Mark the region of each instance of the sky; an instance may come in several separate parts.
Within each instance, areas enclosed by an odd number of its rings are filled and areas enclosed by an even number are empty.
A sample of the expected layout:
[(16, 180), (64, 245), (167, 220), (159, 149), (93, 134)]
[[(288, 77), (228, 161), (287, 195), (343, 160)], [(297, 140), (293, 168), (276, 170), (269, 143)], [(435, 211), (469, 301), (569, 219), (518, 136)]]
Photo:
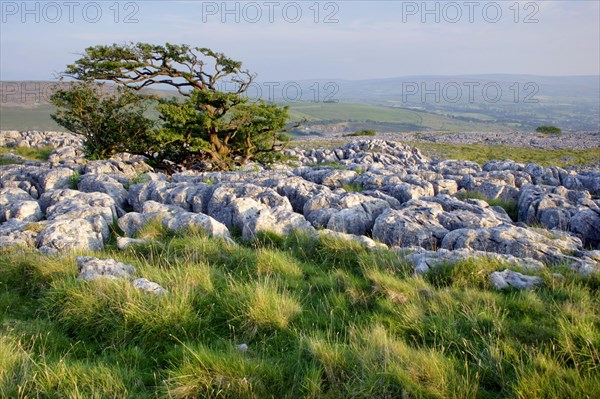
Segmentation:
[(114, 43), (143, 42), (162, 44), (169, 42), (210, 48), (240, 61), (261, 80), (347, 79), (356, 80), (421, 75), (466, 75), (500, 73), (558, 76), (575, 75), (600, 75), (600, 0), (536, 1), (274, 1), (48, 1), (0, 1), (0, 80), (51, 80), (89, 46)]

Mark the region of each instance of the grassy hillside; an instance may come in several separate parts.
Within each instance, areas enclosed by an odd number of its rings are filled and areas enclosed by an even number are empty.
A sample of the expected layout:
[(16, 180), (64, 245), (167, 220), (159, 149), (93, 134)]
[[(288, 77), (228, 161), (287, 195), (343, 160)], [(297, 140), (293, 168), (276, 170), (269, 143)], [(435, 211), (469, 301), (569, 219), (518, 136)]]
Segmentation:
[[(355, 103), (288, 103), (284, 105), (290, 105), (292, 119), (306, 119), (314, 124), (326, 125), (330, 127), (346, 124), (351, 124), (350, 130), (359, 130), (365, 128), (373, 128), (380, 131), (417, 131), (421, 130), (462, 131), (487, 131), (508, 130), (509, 127), (493, 123), (493, 119), (483, 114), (472, 117), (470, 121), (462, 120), (447, 116), (401, 108)], [(5, 92), (6, 100), (0, 106), (0, 130), (63, 130), (50, 118), (53, 108), (48, 102), (48, 97), (56, 83), (52, 82), (0, 82), (0, 92)], [(170, 97), (176, 95), (176, 91), (158, 90), (146, 90), (146, 93), (157, 95), (161, 97)], [(21, 88), (28, 93), (37, 87), (45, 94), (41, 96), (27, 95), (21, 97), (20, 92)]]
[(0, 106), (0, 130), (18, 130), (22, 131), (29, 130), (52, 131), (64, 131), (65, 129), (52, 120), (50, 116), (54, 109), (53, 106), (46, 104), (30, 107), (16, 107)]
[[(295, 120), (305, 119), (313, 123), (324, 124), (333, 126), (347, 122), (353, 122), (353, 128), (358, 130), (360, 126), (370, 127), (383, 131), (412, 131), (425, 130), (448, 131), (490, 131), (507, 130), (507, 128), (497, 124), (481, 122), (467, 122), (432, 114), (403, 109), (363, 104), (323, 103), (298, 103), (291, 105), (291, 117)], [(50, 104), (39, 104), (26, 107), (0, 106), (0, 130), (64, 130), (51, 119), (50, 115), (54, 109)]]
[(364, 104), (340, 103), (296, 103), (291, 106), (292, 116), (296, 119), (306, 118), (309, 122), (334, 124), (345, 122), (354, 122), (355, 125), (360, 122), (367, 127), (378, 129), (381, 125), (385, 131), (413, 131), (424, 130), (447, 131), (505, 131), (510, 129), (503, 125), (480, 121), (473, 122), (458, 120), (449, 117), (407, 109)]
[(113, 258), (136, 266), (138, 275), (159, 283), (169, 291), (160, 297), (134, 289), (128, 281), (107, 280), (90, 282), (78, 281), (74, 255), (47, 257), (34, 253), (3, 252), (0, 261), (0, 397), (143, 398), (590, 398), (600, 391), (600, 302), (598, 277), (582, 279), (564, 270), (565, 279), (543, 271), (535, 273), (543, 278), (544, 286), (531, 291), (495, 291), (490, 288), (486, 275), (506, 265), (475, 260), (440, 267), (418, 278), (404, 260), (389, 251), (370, 252), (350, 242), (331, 239), (315, 240), (297, 234), (286, 238), (266, 236), (255, 242), (236, 246), (191, 233), (169, 236), (154, 224), (140, 235), (159, 241), (120, 252), (110, 248), (94, 256)]
[[(340, 103), (290, 103), (294, 115), (299, 118), (304, 117), (317, 121), (328, 121), (333, 125), (353, 119), (352, 129), (376, 128), (380, 131), (434, 130), (453, 131), (491, 131), (517, 129), (532, 130), (541, 125), (556, 125), (567, 131), (597, 131), (600, 127), (599, 100), (600, 76), (555, 77), (518, 75), (479, 75), (475, 76), (415, 76), (355, 81), (341, 80), (324, 81), (304, 80), (292, 83), (299, 85), (307, 100), (311, 99), (315, 85), (324, 88), (335, 83), (336, 91), (332, 98)], [(42, 102), (46, 101), (51, 89), (58, 83), (25, 81), (14, 82), (0, 81), (0, 91), (3, 95), (4, 121), (0, 122), (0, 128), (30, 129), (40, 121), (49, 122), (35, 113), (31, 114), (31, 121), (19, 115), (13, 115), (19, 107), (34, 107), (39, 96), (31, 95), (33, 88), (39, 87)], [(403, 88), (406, 83), (428, 88), (443, 87), (448, 84), (460, 87), (462, 96), (458, 102), (430, 96), (423, 99), (420, 93), (404, 98)], [(502, 94), (498, 102), (486, 101), (481, 88), (487, 84), (493, 84), (500, 87)], [(169, 98), (177, 93), (172, 90), (160, 90), (148, 89), (146, 92)], [(472, 97), (466, 89), (465, 82), (478, 83), (477, 89)], [(275, 101), (282, 101), (282, 94), (275, 90)], [(320, 101), (327, 97), (330, 91), (321, 91)], [(369, 125), (356, 125), (357, 121), (369, 121)]]

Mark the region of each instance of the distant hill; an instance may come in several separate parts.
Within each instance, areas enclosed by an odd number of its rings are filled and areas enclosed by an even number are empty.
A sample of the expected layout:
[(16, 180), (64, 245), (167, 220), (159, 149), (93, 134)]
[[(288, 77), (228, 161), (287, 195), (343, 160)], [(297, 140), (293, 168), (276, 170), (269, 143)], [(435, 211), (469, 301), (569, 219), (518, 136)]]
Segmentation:
[[(413, 76), (383, 79), (359, 80), (355, 81), (328, 79), (281, 82), (280, 87), (289, 87), (291, 92), (295, 93), (294, 87), (300, 87), (304, 100), (312, 101), (318, 90), (319, 101), (335, 100), (339, 102), (369, 104), (424, 111), (468, 122), (490, 122), (510, 128), (532, 130), (541, 125), (556, 125), (567, 131), (600, 131), (600, 76), (573, 76), (561, 77), (526, 75), (496, 75), (435, 76)], [(276, 100), (285, 100), (285, 90), (274, 90)]]
[[(290, 106), (293, 118), (307, 118), (309, 126), (318, 125), (322, 129), (341, 129), (345, 131), (362, 128), (372, 128), (382, 131), (415, 131), (428, 130), (461, 131), (532, 130), (541, 125), (556, 125), (567, 131), (600, 131), (600, 76), (580, 76), (564, 77), (490, 74), (486, 75), (440, 76), (412, 76), (383, 79), (355, 80), (323, 79), (277, 82), (255, 82), (249, 91), (249, 97), (261, 98)], [(53, 109), (48, 101), (51, 90), (58, 82), (21, 81), (13, 82), (0, 82), (0, 129), (58, 129), (49, 116)], [(147, 92), (164, 97), (177, 96), (176, 90), (147, 90)]]

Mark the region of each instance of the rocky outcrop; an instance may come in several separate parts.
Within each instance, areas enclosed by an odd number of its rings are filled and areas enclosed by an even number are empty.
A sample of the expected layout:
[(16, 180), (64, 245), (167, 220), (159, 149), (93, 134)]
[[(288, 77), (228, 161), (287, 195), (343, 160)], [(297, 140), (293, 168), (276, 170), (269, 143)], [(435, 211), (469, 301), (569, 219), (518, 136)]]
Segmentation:
[[(287, 154), (297, 156), (299, 165), (267, 167), (257, 165), (234, 172), (203, 172), (188, 170), (168, 176), (151, 170), (141, 157), (122, 154), (105, 161), (89, 161), (81, 158), (81, 146), (64, 136), (46, 140), (57, 146), (49, 162), (26, 162), (21, 165), (0, 166), (0, 246), (32, 246), (48, 254), (62, 251), (102, 249), (109, 237), (110, 227), (115, 221), (125, 234), (117, 240), (119, 249), (142, 242), (133, 238), (151, 221), (158, 221), (165, 229), (176, 231), (187, 229), (198, 230), (210, 236), (231, 240), (230, 231), (250, 240), (265, 230), (285, 235), (297, 229), (309, 234), (353, 240), (371, 249), (389, 246), (404, 254), (420, 273), (443, 262), (483, 256), (521, 267), (567, 265), (583, 274), (597, 273), (599, 259), (592, 250), (600, 248), (600, 172), (596, 170), (566, 169), (502, 160), (488, 162), (482, 166), (470, 161), (429, 159), (415, 149), (396, 142), (380, 140), (359, 140), (334, 149), (294, 150)], [(518, 201), (518, 222), (513, 222), (504, 209), (482, 200), (456, 198), (458, 191), (477, 192), (482, 198)], [(38, 133), (2, 134), (0, 144), (36, 146), (45, 141)]]
[(494, 252), (477, 251), (465, 249), (450, 250), (442, 249), (435, 251), (421, 250), (423, 249), (409, 250), (400, 249), (396, 251), (414, 266), (416, 273), (423, 274), (441, 265), (448, 264), (453, 264), (460, 261), (483, 259), (490, 260), (504, 264), (517, 266), (529, 269), (538, 270), (544, 269), (544, 263), (531, 258), (520, 258), (510, 255), (494, 253)]
[(497, 227), (470, 229), (458, 229), (447, 234), (442, 241), (441, 247), (449, 250), (462, 249), (491, 252), (510, 255), (520, 258), (532, 258), (547, 263), (559, 263), (564, 260), (564, 252), (574, 252), (582, 247), (581, 241), (577, 239), (565, 239), (561, 237), (552, 238), (522, 227), (504, 225)]
[(373, 230), (373, 237), (378, 240), (389, 245), (404, 247), (414, 246), (430, 249), (440, 248), (442, 241), (448, 232), (459, 229), (473, 229), (483, 227), (492, 227), (511, 223), (509, 218), (503, 210), (490, 207), (485, 201), (475, 200), (462, 201), (445, 195), (439, 195), (435, 197), (423, 197), (419, 200), (411, 200), (402, 205), (398, 210), (388, 210), (376, 219)]
[(403, 205), (399, 210), (385, 210), (376, 220), (373, 229), (373, 238), (391, 246), (405, 247), (409, 247), (413, 246), (431, 249), (439, 248), (441, 241), (448, 231), (438, 220), (438, 217), (443, 214), (443, 209), (440, 204), (418, 200), (411, 200)]
[(580, 237), (586, 246), (597, 247), (600, 243), (600, 207), (593, 201), (589, 191), (570, 190), (562, 186), (556, 187), (548, 186), (528, 185), (523, 188), (519, 200), (519, 220), (531, 225), (539, 225), (551, 230), (556, 229), (571, 232)]
[(288, 234), (295, 230), (302, 230), (314, 235), (314, 229), (308, 221), (300, 214), (294, 212), (289, 200), (271, 189), (250, 184), (228, 183), (219, 185), (215, 190), (207, 206), (207, 214), (224, 224), (229, 228), (234, 228), (241, 232), (243, 239), (252, 239), (259, 231), (270, 231), (282, 234)]
[(182, 208), (172, 205), (161, 204), (154, 201), (148, 201), (144, 203), (141, 213), (131, 212), (118, 219), (117, 223), (124, 233), (130, 237), (135, 235), (143, 229), (146, 224), (152, 221), (157, 221), (161, 223), (163, 227), (171, 231), (190, 230), (196, 230), (204, 233), (211, 237), (219, 237), (229, 240), (230, 236), (229, 231), (226, 226), (207, 215), (198, 213), (194, 213), (186, 211)]
[(38, 232), (31, 228), (28, 223), (14, 219), (11, 219), (6, 222), (0, 224), (0, 249), (12, 247), (22, 247), (20, 248), (34, 247), (35, 245)]
[(124, 209), (128, 206), (128, 192), (120, 182), (111, 176), (102, 174), (98, 175), (94, 174), (84, 174), (77, 185), (78, 189), (83, 192), (92, 193), (96, 192), (100, 193), (104, 193), (111, 197), (115, 203), (119, 208)]
[(108, 228), (105, 221), (101, 217), (97, 217), (91, 221), (79, 218), (75, 219), (66, 219), (56, 220), (46, 224), (44, 228), (37, 237), (36, 243), (36, 247), (45, 253), (54, 253), (66, 251), (89, 251), (100, 250), (104, 248), (104, 242), (105, 238), (101, 231), (104, 230), (108, 233)]
[(330, 193), (326, 194), (320, 194), (306, 202), (303, 211), (306, 218), (314, 227), (325, 227), (332, 230), (344, 233), (359, 235), (364, 235), (371, 232), (376, 218), (383, 212), (390, 207), (389, 203), (384, 200), (357, 193), (345, 193), (341, 194)]
[(79, 148), (83, 147), (83, 137), (66, 132), (28, 131), (0, 131), (0, 146), (7, 147), (22, 147), (39, 148), (46, 147), (61, 148), (71, 146)]
[(24, 190), (17, 188), (5, 188), (0, 190), (0, 223), (2, 223), (12, 219), (20, 221), (39, 221), (42, 217), (42, 213), (38, 202), (26, 192)]

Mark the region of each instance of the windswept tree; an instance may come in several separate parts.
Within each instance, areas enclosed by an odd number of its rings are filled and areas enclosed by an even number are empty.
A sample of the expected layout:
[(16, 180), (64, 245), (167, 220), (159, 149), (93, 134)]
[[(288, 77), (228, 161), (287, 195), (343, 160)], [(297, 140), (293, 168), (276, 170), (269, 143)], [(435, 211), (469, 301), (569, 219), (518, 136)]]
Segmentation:
[[(288, 109), (259, 100), (250, 100), (245, 95), (256, 76), (242, 69), (242, 63), (206, 48), (167, 44), (163, 46), (143, 43), (132, 44), (88, 47), (82, 57), (66, 68), (62, 76), (88, 82), (95, 81), (113, 82), (126, 89), (122, 93), (132, 96), (131, 92), (157, 85), (173, 86), (183, 98), (160, 99), (158, 107), (160, 123), (148, 131), (142, 143), (147, 146), (146, 151), (155, 160), (165, 159), (189, 166), (202, 161), (216, 169), (225, 170), (253, 159), (268, 160), (283, 147), (287, 137), (281, 133), (287, 131)], [(55, 104), (63, 111), (62, 118), (56, 120), (68, 128), (69, 103), (57, 101), (67, 93), (63, 90), (57, 93)]]

